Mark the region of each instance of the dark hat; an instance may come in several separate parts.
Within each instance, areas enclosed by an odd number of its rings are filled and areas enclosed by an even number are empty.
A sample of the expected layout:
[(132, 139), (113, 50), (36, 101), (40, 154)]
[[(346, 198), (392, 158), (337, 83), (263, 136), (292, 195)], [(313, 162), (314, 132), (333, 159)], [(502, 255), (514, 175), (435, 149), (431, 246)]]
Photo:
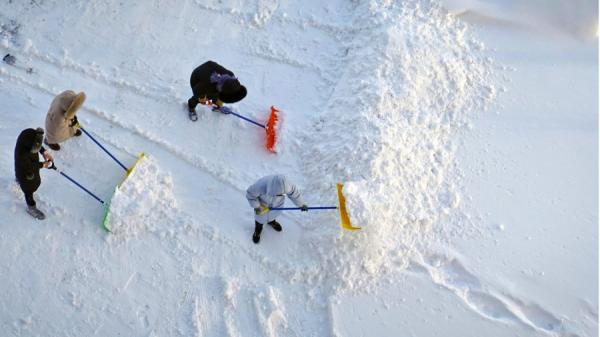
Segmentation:
[(235, 78), (225, 81), (219, 94), (219, 99), (225, 103), (235, 103), (242, 100), (247, 94), (247, 90), (244, 86), (240, 84), (239, 80)]
[(32, 129), (34, 128), (29, 128), (24, 130), (19, 134), (15, 148), (15, 152), (22, 153), (29, 152), (35, 149), (34, 153), (38, 151), (41, 147), (43, 139), (44, 131), (42, 128)]

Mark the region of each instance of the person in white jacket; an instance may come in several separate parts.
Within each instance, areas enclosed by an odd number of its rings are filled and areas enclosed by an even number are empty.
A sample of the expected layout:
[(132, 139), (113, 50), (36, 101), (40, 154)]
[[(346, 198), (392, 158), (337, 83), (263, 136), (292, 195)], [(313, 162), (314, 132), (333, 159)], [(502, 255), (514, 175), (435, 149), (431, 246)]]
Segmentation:
[(303, 211), (307, 211), (308, 207), (304, 202), (300, 193), (296, 186), (292, 183), (288, 181), (284, 175), (270, 175), (262, 178), (252, 185), (247, 190), (246, 197), (250, 205), (254, 208), (255, 214), (255, 230), (252, 238), (254, 243), (259, 243), (264, 222), (268, 224), (275, 230), (279, 232), (283, 229), (280, 224), (275, 220), (280, 215), (281, 211), (269, 209), (281, 207), (284, 205), (286, 195), (298, 207)]

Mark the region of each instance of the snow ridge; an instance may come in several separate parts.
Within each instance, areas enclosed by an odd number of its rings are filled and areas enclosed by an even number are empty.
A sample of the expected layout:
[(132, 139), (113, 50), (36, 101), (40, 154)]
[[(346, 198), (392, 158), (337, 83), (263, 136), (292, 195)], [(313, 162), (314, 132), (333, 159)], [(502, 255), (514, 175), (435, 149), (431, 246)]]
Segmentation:
[[(372, 1), (367, 4), (357, 5), (354, 25), (360, 31), (348, 44), (343, 68), (338, 68), (339, 80), (324, 112), (313, 120), (313, 132), (306, 134), (304, 142), (311, 145), (303, 153), (303, 168), (312, 182), (310, 189), (318, 191), (323, 203), (335, 202), (333, 191), (336, 181), (346, 182), (345, 191), (348, 209), (354, 225), (364, 227), (364, 231), (343, 235), (323, 258), (332, 263), (348, 289), (355, 289), (364, 282), (378, 279), (383, 272), (407, 265), (408, 257), (436, 238), (433, 233), (441, 218), (456, 209), (460, 200), (457, 178), (453, 176), (454, 154), (452, 136), (468, 123), (470, 114), (483, 110), (495, 98), (495, 90), (491, 82), (493, 65), (486, 57), (481, 45), (467, 34), (465, 26), (450, 16), (434, 2), (413, 1), (401, 2)], [(310, 226), (326, 242), (339, 234), (332, 214), (320, 218), (320, 223)]]

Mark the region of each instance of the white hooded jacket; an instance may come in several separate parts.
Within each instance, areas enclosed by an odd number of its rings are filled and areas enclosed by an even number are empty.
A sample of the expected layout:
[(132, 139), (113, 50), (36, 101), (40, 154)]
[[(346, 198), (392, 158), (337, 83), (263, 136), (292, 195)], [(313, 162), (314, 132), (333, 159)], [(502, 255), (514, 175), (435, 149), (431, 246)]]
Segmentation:
[[(254, 208), (265, 206), (270, 208), (283, 207), (286, 194), (298, 208), (305, 204), (297, 187), (293, 184), (283, 175), (269, 175), (260, 179), (247, 189), (246, 197), (250, 205)], [(268, 213), (256, 216), (256, 220), (260, 223), (268, 222), (274, 220), (280, 213), (280, 211), (269, 211)]]

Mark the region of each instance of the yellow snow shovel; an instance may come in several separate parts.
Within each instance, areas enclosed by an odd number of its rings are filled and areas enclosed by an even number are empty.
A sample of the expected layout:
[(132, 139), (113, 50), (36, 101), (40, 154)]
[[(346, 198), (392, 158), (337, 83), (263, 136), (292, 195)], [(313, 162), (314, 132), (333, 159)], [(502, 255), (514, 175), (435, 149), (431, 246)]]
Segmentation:
[[(353, 227), (351, 224), (350, 219), (347, 212), (345, 203), (345, 199), (342, 192), (343, 184), (337, 182), (338, 206), (315, 206), (307, 207), (307, 210), (319, 210), (334, 209), (338, 209), (340, 214), (340, 221), (342, 228), (352, 231), (360, 230), (362, 227)], [(265, 207), (259, 214), (260, 215), (264, 214), (270, 210), (278, 210), (282, 211), (287, 210), (302, 210), (302, 207), (283, 207), (269, 208)]]
[(354, 231), (359, 230), (362, 228), (360, 227), (353, 227), (351, 223), (346, 209), (345, 198), (342, 192), (343, 187), (343, 183), (337, 183), (337, 189), (339, 204), (338, 202), (339, 207), (340, 219), (341, 225), (344, 229)]

